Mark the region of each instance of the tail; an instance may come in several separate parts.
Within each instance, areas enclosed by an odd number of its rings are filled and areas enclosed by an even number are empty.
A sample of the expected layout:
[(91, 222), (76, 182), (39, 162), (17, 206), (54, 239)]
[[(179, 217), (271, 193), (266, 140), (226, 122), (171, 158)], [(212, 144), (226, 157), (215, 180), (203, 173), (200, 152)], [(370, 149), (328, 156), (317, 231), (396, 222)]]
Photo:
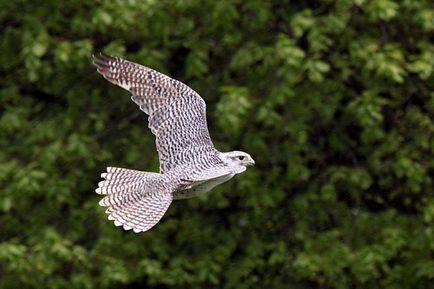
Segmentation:
[(99, 202), (99, 205), (108, 207), (106, 211), (109, 220), (113, 220), (116, 226), (122, 226), (126, 230), (132, 229), (135, 233), (146, 231), (150, 229), (159, 222), (173, 200), (172, 193), (165, 188), (163, 179), (161, 174), (113, 167), (108, 167), (107, 172), (100, 175), (106, 180), (99, 182), (96, 193), (105, 195), (103, 199)]

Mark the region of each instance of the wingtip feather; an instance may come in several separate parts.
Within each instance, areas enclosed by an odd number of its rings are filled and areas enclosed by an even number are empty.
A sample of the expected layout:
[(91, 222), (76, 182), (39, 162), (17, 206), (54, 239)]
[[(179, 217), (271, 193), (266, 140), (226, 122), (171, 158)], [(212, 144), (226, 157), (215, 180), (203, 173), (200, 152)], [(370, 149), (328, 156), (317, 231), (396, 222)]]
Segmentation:
[(110, 65), (110, 61), (113, 61), (117, 59), (117, 57), (116, 57), (102, 53), (101, 51), (100, 53), (94, 54), (92, 54), (92, 60), (93, 64), (99, 69), (97, 69), (99, 73), (103, 73), (104, 71), (102, 70), (107, 69)]

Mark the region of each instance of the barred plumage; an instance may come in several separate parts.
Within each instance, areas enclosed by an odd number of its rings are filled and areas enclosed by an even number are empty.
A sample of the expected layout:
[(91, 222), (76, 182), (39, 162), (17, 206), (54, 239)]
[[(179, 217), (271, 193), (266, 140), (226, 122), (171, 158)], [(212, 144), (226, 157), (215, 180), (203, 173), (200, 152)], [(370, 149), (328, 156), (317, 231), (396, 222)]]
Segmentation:
[(246, 166), (254, 164), (253, 159), (247, 153), (236, 151), (225, 153), (221, 153), (214, 148), (208, 130), (206, 119), (206, 106), (204, 101), (193, 89), (178, 81), (147, 67), (116, 57), (101, 54), (93, 56), (98, 72), (111, 82), (131, 92), (133, 101), (149, 116), (148, 125), (156, 137), (156, 144), (160, 162), (160, 173), (144, 172), (133, 170), (109, 167), (102, 176), (105, 180), (100, 182), (96, 192), (105, 195), (99, 204), (108, 208), (109, 219), (114, 220), (115, 225), (138, 232), (148, 230), (158, 222), (164, 214), (173, 199), (187, 198), (208, 191), (217, 185), (230, 179), (236, 174), (245, 170)]

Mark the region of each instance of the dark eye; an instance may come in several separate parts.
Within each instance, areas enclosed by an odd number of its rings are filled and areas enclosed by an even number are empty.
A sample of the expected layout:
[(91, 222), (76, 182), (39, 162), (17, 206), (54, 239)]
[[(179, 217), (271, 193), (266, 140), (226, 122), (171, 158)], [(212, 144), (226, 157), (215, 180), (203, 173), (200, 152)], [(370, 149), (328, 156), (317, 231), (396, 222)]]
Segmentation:
[(242, 156), (239, 156), (238, 159), (240, 160), (242, 160), (246, 157)]

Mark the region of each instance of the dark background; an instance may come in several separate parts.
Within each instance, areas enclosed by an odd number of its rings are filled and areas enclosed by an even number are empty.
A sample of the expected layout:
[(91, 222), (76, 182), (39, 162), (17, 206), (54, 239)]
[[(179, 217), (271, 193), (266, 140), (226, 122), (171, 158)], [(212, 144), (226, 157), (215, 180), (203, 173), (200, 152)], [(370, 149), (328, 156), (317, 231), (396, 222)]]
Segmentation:
[[(299, 288), (434, 288), (434, 196), (433, 191), (434, 153), (434, 6), (431, 0), (247, 1), (120, 1), (0, 1), (0, 288)], [(161, 222), (149, 232), (138, 234), (126, 232), (109, 222), (94, 190), (107, 165), (151, 171), (158, 171), (158, 161), (153, 136), (147, 128), (147, 119), (130, 100), (127, 92), (106, 82), (91, 64), (90, 54), (101, 51), (144, 64), (185, 82), (201, 94), (208, 104), (208, 124), (216, 147), (223, 151), (236, 149), (250, 152), (258, 165), (206, 195), (185, 201), (174, 202)]]

